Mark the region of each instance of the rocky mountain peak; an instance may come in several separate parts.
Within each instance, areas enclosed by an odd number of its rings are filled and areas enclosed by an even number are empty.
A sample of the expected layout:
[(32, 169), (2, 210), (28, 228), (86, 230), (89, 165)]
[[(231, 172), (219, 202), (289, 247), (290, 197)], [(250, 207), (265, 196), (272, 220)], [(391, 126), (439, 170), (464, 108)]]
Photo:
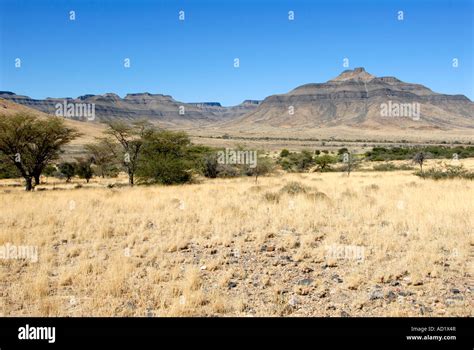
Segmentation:
[(347, 70), (343, 71), (340, 75), (329, 81), (336, 82), (340, 82), (352, 80), (356, 81), (360, 81), (367, 82), (377, 77), (367, 72), (366, 71), (363, 67), (358, 67), (352, 70)]

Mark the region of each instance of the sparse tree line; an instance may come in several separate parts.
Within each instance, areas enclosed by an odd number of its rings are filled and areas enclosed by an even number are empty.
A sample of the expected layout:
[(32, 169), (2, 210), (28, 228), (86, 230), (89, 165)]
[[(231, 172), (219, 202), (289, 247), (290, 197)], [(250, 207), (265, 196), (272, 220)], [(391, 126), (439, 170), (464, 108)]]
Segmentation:
[(130, 124), (121, 121), (109, 122), (104, 137), (99, 138), (95, 143), (85, 145), (85, 155), (72, 161), (59, 161), (66, 145), (81, 135), (77, 130), (67, 127), (61, 117), (41, 119), (24, 113), (20, 113), (13, 116), (0, 118), (0, 178), (15, 178), (22, 177), (26, 183), (25, 188), (30, 191), (40, 184), (42, 175), (56, 177), (69, 182), (75, 175), (87, 182), (95, 176), (102, 177), (115, 177), (121, 172), (126, 172), (130, 186), (137, 184), (177, 184), (190, 182), (196, 174), (211, 178), (218, 177), (247, 175), (257, 177), (271, 171), (270, 162), (260, 158), (257, 166), (217, 164), (216, 149), (204, 146), (193, 145), (186, 133), (159, 129), (145, 121), (137, 121)]
[[(271, 173), (277, 168), (288, 172), (329, 171), (342, 171), (348, 174), (357, 169), (363, 160), (410, 159), (421, 167), (419, 174), (423, 175), (423, 165), (426, 159), (444, 157), (451, 158), (453, 154), (460, 158), (474, 156), (474, 147), (456, 147), (450, 150), (446, 147), (431, 146), (424, 148), (388, 148), (376, 147), (364, 154), (355, 154), (344, 147), (333, 153), (323, 150), (292, 152), (284, 148), (276, 158), (262, 152), (258, 152), (256, 164), (228, 164), (219, 162), (216, 149), (192, 144), (186, 133), (160, 129), (145, 121), (136, 121), (129, 124), (121, 121), (109, 122), (105, 134), (95, 142), (84, 146), (85, 155), (72, 161), (60, 161), (65, 146), (81, 135), (77, 130), (67, 127), (61, 117), (54, 117), (42, 119), (24, 113), (20, 113), (13, 116), (0, 118), (0, 178), (24, 178), (25, 188), (28, 192), (41, 183), (41, 175), (58, 177), (68, 182), (76, 176), (88, 182), (95, 176), (105, 178), (116, 177), (121, 172), (127, 173), (129, 185), (140, 184), (178, 184), (190, 182), (197, 175), (213, 178), (221, 177), (254, 176), (257, 181), (259, 176)], [(449, 170), (450, 179), (460, 173), (465, 178), (472, 178), (469, 172)], [(398, 170), (385, 164), (380, 166), (380, 170)], [(245, 149), (239, 145), (238, 150)]]

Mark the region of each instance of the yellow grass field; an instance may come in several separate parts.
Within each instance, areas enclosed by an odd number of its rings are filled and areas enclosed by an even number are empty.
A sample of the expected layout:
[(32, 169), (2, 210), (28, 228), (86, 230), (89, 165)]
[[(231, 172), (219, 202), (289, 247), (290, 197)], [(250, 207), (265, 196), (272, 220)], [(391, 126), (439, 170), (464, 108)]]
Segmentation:
[[(280, 174), (259, 178), (258, 183), (252, 178), (204, 180), (193, 185), (108, 188), (100, 181), (75, 189), (38, 191), (27, 193), (16, 187), (0, 187), (0, 244), (37, 246), (38, 260), (0, 259), (0, 316), (277, 316), (472, 316), (473, 312), (474, 202), (474, 182), (466, 180), (433, 181), (420, 179), (409, 171), (397, 172), (355, 172), (349, 176), (339, 173)], [(304, 187), (301, 193), (292, 194), (282, 188), (295, 181)]]

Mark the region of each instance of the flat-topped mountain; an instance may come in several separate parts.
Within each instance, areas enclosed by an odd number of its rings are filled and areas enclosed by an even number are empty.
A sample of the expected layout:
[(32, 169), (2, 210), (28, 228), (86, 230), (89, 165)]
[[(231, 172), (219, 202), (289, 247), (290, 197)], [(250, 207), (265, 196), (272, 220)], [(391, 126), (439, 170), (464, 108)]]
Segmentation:
[(242, 126), (256, 128), (263, 126), (290, 128), (314, 128), (343, 126), (379, 129), (396, 127), (431, 128), (447, 129), (452, 128), (474, 128), (474, 104), (466, 97), (462, 95), (449, 95), (437, 93), (422, 85), (418, 84), (406, 83), (394, 77), (377, 77), (367, 72), (362, 67), (342, 72), (339, 76), (324, 83), (315, 83), (302, 85), (285, 94), (273, 95), (266, 98), (259, 104), (258, 108), (242, 117), (238, 118), (227, 123), (229, 125)]
[(144, 93), (130, 93), (123, 98), (113, 93), (98, 95), (87, 94), (76, 98), (47, 98), (43, 100), (33, 99), (27, 96), (16, 95), (14, 92), (0, 91), (1, 98), (50, 114), (55, 114), (58, 104), (70, 103), (75, 104), (83, 103), (88, 104), (94, 104), (96, 121), (101, 121), (113, 119), (128, 119), (145, 118), (156, 121), (173, 124), (200, 123), (209, 123), (239, 117), (257, 108), (259, 101), (245, 101), (240, 105), (229, 107), (224, 107), (218, 102), (209, 102), (187, 103), (177, 101), (168, 95)]
[(108, 93), (101, 95), (85, 95), (74, 98), (49, 98), (38, 100), (5, 91), (0, 92), (0, 98), (50, 114), (55, 114), (57, 104), (71, 103), (95, 104), (95, 121), (115, 119), (129, 119), (146, 118), (153, 122), (161, 123), (164, 127), (207, 128), (214, 131), (264, 133), (270, 129), (303, 132), (314, 130), (341, 128), (357, 130), (378, 130), (382, 132), (395, 129), (442, 130), (466, 129), (471, 133), (474, 129), (474, 103), (462, 95), (452, 95), (437, 93), (422, 85), (404, 82), (394, 77), (378, 77), (369, 73), (363, 67), (343, 71), (340, 75), (324, 83), (311, 83), (300, 86), (285, 94), (271, 95), (262, 101), (254, 100), (247, 100), (236, 106), (224, 107), (218, 102), (198, 102), (186, 103), (178, 101), (169, 95), (145, 93), (131, 93), (122, 98), (116, 94)]

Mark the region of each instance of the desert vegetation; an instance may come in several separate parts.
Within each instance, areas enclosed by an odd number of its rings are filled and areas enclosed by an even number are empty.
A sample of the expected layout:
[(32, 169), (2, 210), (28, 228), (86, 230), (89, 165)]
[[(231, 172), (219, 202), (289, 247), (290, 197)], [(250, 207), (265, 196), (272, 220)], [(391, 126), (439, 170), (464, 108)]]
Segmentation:
[[(194, 316), (226, 315), (247, 316), (472, 316), (473, 198), (473, 162), (467, 147), (454, 160), (450, 151), (409, 147), (409, 151), (375, 150), (371, 154), (358, 153), (345, 146), (336, 151), (320, 150), (255, 151), (257, 164), (222, 164), (216, 154), (217, 148), (193, 144), (186, 133), (161, 130), (142, 122), (134, 124), (108, 124), (105, 133), (94, 142), (86, 145), (80, 157), (72, 158), (63, 152), (63, 146), (78, 134), (57, 121), (41, 123), (23, 114), (0, 124), (0, 231), (0, 315), (7, 316)], [(37, 247), (37, 259), (11, 258), (8, 248), (14, 246)], [(44, 142), (51, 145), (44, 160), (38, 152)], [(235, 145), (236, 150), (246, 151), (244, 146)], [(24, 130), (35, 130), (30, 138)]]
[[(38, 263), (22, 260), (3, 260), (0, 264), (2, 281), (0, 308), (1, 315), (70, 316), (88, 315), (153, 316), (220, 315), (422, 316), (472, 316), (471, 277), (473, 210), (473, 189), (471, 181), (456, 179), (438, 184), (403, 172), (346, 174), (336, 173), (283, 174), (259, 178), (258, 184), (250, 177), (204, 180), (198, 184), (163, 186), (107, 187), (105, 180), (98, 178), (81, 188), (62, 190), (31, 193), (12, 188), (0, 194), (1, 216), (0, 244), (32, 245), (38, 247)], [(114, 179), (128, 185), (126, 174)]]

